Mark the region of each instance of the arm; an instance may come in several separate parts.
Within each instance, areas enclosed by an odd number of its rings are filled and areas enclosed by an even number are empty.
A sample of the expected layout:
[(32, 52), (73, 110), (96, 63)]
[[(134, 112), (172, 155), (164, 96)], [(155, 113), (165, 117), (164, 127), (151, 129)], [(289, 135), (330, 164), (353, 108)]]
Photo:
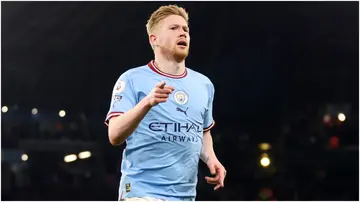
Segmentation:
[(206, 176), (205, 178), (208, 183), (216, 185), (214, 188), (215, 191), (221, 187), (224, 187), (224, 180), (226, 175), (226, 171), (224, 167), (219, 161), (216, 156), (213, 147), (213, 142), (210, 130), (215, 124), (212, 114), (214, 95), (214, 89), (213, 84), (209, 85), (209, 96), (208, 109), (205, 114), (204, 119), (204, 126), (207, 128), (204, 128), (203, 137), (203, 141), (202, 150), (200, 154), (200, 157), (205, 163), (209, 169), (211, 174), (214, 176), (210, 177)]
[(212, 137), (209, 129), (208, 131), (204, 132), (203, 137), (203, 145), (202, 150), (200, 156), (201, 160), (206, 164), (210, 159), (215, 160), (217, 160), (217, 158), (213, 149), (213, 142)]
[(217, 159), (213, 149), (213, 142), (212, 137), (210, 131), (214, 126), (215, 122), (213, 118), (213, 108), (214, 92), (215, 90), (213, 85), (210, 81), (210, 83), (208, 86), (208, 90), (209, 98), (207, 108), (208, 108), (205, 113), (204, 119), (203, 140), (203, 146), (200, 155), (201, 160), (206, 164), (207, 164), (210, 159)]
[(133, 133), (138, 126), (141, 121), (145, 116), (151, 108), (151, 106), (147, 99), (143, 99), (133, 108), (127, 112), (121, 115), (110, 119), (109, 122), (108, 132), (109, 140), (112, 145), (119, 145), (123, 143), (126, 139), (129, 136)]
[[(126, 94), (126, 89), (124, 89), (125, 92), (121, 91), (122, 94), (118, 94), (118, 96), (124, 96), (125, 100), (119, 100), (112, 106), (115, 106), (117, 113), (113, 113), (117, 116), (115, 117), (111, 115), (111, 112), (108, 116), (107, 120), (109, 120), (108, 128), (108, 132), (109, 140), (112, 145), (119, 145), (123, 143), (135, 130), (138, 126), (141, 121), (150, 110), (151, 108), (159, 103), (165, 102), (174, 89), (170, 86), (166, 86), (164, 81), (157, 84), (155, 88), (143, 99), (137, 104), (133, 107), (128, 110), (123, 110), (126, 105), (129, 109), (130, 104), (127, 104), (127, 101), (131, 100), (130, 93)], [(121, 111), (127, 111), (126, 113), (122, 113)]]
[(214, 188), (215, 191), (221, 187), (224, 187), (224, 180), (226, 175), (226, 171), (224, 167), (219, 161), (217, 158), (213, 149), (213, 143), (211, 134), (209, 129), (209, 131), (204, 132), (203, 143), (203, 147), (200, 156), (201, 160), (202, 159), (209, 169), (211, 174), (214, 176), (212, 177), (206, 176), (205, 178), (208, 183), (216, 185)]

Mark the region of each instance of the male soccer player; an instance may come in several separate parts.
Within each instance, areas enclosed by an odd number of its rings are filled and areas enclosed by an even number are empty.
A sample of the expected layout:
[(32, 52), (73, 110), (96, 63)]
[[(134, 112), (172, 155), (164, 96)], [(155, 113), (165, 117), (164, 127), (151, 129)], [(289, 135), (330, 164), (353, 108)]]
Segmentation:
[(226, 173), (224, 166), (218, 160), (213, 149), (213, 143), (210, 130), (215, 124), (212, 116), (214, 93), (214, 86), (207, 77), (195, 71), (185, 67), (185, 59), (189, 53), (190, 39), (188, 23), (188, 14), (183, 8), (173, 5), (161, 7), (152, 14), (146, 26), (149, 37), (149, 41), (155, 56), (154, 60), (143, 66), (130, 69), (122, 74), (114, 86), (110, 108), (105, 121), (108, 126), (108, 134), (111, 145), (118, 145), (126, 141), (126, 147), (124, 151), (121, 168), (122, 176), (120, 181), (119, 194), (119, 200), (195, 200), (199, 158), (205, 162), (213, 176), (205, 178), (208, 183), (216, 185), (215, 190), (224, 187), (224, 180)]

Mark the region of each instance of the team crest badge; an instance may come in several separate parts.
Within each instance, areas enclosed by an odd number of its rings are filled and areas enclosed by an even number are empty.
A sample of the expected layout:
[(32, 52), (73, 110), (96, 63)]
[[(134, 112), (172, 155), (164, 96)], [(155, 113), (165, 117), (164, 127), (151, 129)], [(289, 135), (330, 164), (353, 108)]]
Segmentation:
[(116, 83), (114, 91), (117, 93), (118, 93), (122, 92), (125, 88), (125, 82), (120, 80), (121, 81), (119, 81)]
[(127, 183), (125, 187), (126, 187), (126, 192), (130, 192), (131, 188), (131, 187), (130, 183)]
[(187, 103), (188, 99), (188, 95), (183, 91), (178, 91), (174, 94), (174, 98), (177, 103), (182, 105)]

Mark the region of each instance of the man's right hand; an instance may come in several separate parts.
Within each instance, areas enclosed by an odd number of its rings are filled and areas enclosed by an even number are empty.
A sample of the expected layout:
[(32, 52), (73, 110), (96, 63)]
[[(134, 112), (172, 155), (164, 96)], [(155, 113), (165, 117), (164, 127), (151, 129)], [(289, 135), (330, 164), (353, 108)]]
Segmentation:
[(155, 106), (160, 103), (166, 102), (169, 96), (174, 90), (174, 88), (170, 86), (165, 86), (167, 82), (163, 81), (159, 83), (158, 83), (154, 89), (146, 96), (147, 101), (148, 100), (151, 107)]

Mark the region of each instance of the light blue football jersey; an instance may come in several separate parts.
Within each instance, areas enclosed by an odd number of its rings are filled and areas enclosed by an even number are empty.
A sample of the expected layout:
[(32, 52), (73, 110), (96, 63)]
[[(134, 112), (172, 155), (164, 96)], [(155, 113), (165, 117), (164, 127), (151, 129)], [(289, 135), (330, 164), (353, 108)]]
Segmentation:
[(203, 132), (210, 129), (215, 124), (212, 114), (212, 110), (214, 95), (214, 87), (211, 81), (205, 76), (189, 68), (181, 75), (170, 75), (159, 70), (151, 60), (147, 65), (131, 69), (122, 74), (114, 86), (110, 108), (106, 118), (105, 123), (112, 117), (120, 115), (131, 109), (153, 89), (159, 82), (164, 81), (175, 89), (165, 103), (161, 103), (153, 107), (146, 115), (132, 135), (127, 138), (122, 160), (121, 169), (122, 174), (119, 189), (119, 198), (140, 197), (151, 197), (168, 200), (195, 200), (199, 159), (202, 146)]

